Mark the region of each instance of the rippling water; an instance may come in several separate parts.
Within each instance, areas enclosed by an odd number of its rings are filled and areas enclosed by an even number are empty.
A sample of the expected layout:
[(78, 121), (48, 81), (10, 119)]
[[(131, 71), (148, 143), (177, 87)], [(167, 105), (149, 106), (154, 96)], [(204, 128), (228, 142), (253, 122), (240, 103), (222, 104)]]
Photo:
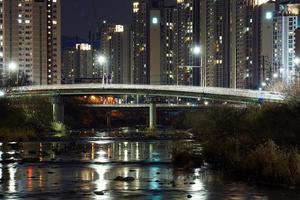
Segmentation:
[[(211, 200), (220, 199), (241, 200), (262, 199), (271, 200), (275, 199), (282, 200), (300, 199), (300, 192), (293, 190), (271, 189), (248, 184), (241, 182), (234, 182), (226, 180), (208, 170), (202, 169), (197, 169), (187, 172), (174, 168), (171, 163), (171, 151), (173, 143), (169, 141), (141, 142), (111, 141), (99, 142), (83, 141), (81, 142), (57, 142), (10, 144), (2, 144), (0, 153), (2, 164), (0, 164), (0, 199), (123, 199), (142, 199), (165, 200), (174, 199), (178, 200), (185, 199)], [(130, 182), (114, 181), (117, 176), (128, 177), (135, 177), (134, 181)], [(24, 158), (29, 162), (20, 162)]]

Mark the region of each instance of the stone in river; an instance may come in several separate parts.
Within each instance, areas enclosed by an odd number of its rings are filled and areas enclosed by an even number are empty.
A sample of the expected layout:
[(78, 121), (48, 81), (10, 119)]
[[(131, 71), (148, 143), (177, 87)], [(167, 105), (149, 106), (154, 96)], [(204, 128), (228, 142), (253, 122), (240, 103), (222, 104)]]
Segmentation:
[(97, 195), (104, 195), (104, 192), (102, 191), (95, 191), (94, 193)]

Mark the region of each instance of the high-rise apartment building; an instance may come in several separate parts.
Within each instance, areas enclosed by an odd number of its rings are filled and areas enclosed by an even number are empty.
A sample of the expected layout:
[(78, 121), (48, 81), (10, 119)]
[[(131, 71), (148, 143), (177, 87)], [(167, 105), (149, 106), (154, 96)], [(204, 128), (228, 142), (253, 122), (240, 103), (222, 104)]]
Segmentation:
[[(179, 0), (172, 6), (166, 6), (164, 1), (146, 0), (133, 1), (133, 53), (134, 83), (147, 84), (168, 84), (191, 85), (200, 85), (200, 54), (199, 50), (200, 36), (199, 32), (200, 26), (200, 6), (198, 0)], [(193, 51), (196, 47), (197, 52)]]
[(111, 83), (122, 83), (127, 84), (131, 83), (131, 37), (130, 26), (126, 25), (121, 25), (108, 23), (104, 20), (100, 28), (100, 40), (101, 46), (100, 53), (102, 54), (97, 56), (103, 56), (106, 62), (100, 63), (95, 63), (95, 66), (99, 68), (99, 76), (102, 77), (108, 76), (107, 77)]
[(200, 10), (201, 16), (206, 16), (200, 20), (200, 33), (202, 52), (202, 63), (203, 69), (202, 77), (204, 86), (226, 87), (237, 88), (256, 88), (258, 84), (258, 76), (259, 72), (258, 68), (259, 36), (259, 15), (258, 4), (256, 0), (217, 0), (213, 1), (205, 0), (200, 0)]
[[(199, 47), (200, 43), (200, 0), (177, 0), (177, 20), (176, 24), (177, 34), (177, 48), (178, 70), (178, 83), (181, 85), (200, 85), (200, 51)], [(198, 49), (195, 51), (193, 50)]]
[(202, 62), (202, 86), (221, 87), (230, 87), (230, 50), (231, 52), (230, 43), (230, 0), (215, 0), (217, 1), (202, 0), (200, 2), (201, 14), (206, 17), (201, 18), (201, 34), (200, 32), (201, 38), (200, 42), (202, 50), (201, 54)]
[(176, 6), (171, 6), (167, 7), (164, 7), (162, 14), (161, 25), (162, 25), (161, 30), (161, 43), (165, 45), (161, 45), (161, 57), (162, 55), (161, 64), (161, 84), (164, 85), (177, 85), (179, 76), (178, 75), (178, 55), (177, 51), (178, 47), (178, 42), (177, 37), (178, 39), (177, 26), (177, 15), (178, 11)]
[(133, 0), (133, 21), (132, 25), (133, 65), (133, 83), (142, 84), (159, 84), (161, 78), (160, 75), (161, 53), (160, 55), (161, 45), (162, 45), (160, 40), (162, 19), (161, 18), (161, 10), (164, 5), (164, 0)]
[(132, 30), (133, 50), (132, 48), (133, 54), (133, 83), (138, 84), (150, 84), (150, 70), (149, 65), (150, 67), (149, 48), (149, 25), (150, 21), (149, 17), (150, 13), (150, 4), (149, 0), (133, 0), (133, 17)]
[(62, 70), (63, 74), (62, 75), (63, 83), (68, 84), (74, 83), (87, 82), (91, 81), (94, 77), (94, 62), (93, 55), (94, 57), (94, 52), (90, 44), (84, 43), (79, 43), (74, 46), (75, 47), (65, 49), (63, 52), (62, 63)]
[(76, 52), (74, 48), (67, 48), (63, 50), (62, 57), (62, 83), (65, 84), (71, 84), (75, 82), (75, 64), (76, 60), (75, 59), (75, 54)]
[(260, 6), (260, 53), (259, 58), (260, 62), (259, 75), (259, 80), (260, 86), (262, 86), (266, 84), (276, 77), (275, 70), (273, 65), (273, 61), (274, 33), (274, 20), (273, 20), (276, 15), (276, 5), (274, 1), (270, 1), (265, 3)]
[(274, 40), (273, 47), (273, 59), (274, 73), (279, 80), (288, 85), (293, 84), (298, 76), (297, 73), (298, 64), (296, 56), (296, 31), (299, 26), (298, 24), (299, 16), (300, 4), (298, 3), (284, 4), (279, 6), (278, 14), (274, 19), (274, 35), (273, 42)]
[[(1, 18), (0, 23), (0, 66), (1, 80), (4, 83), (14, 75), (16, 76), (19, 84), (33, 85), (50, 84), (60, 84), (61, 80), (61, 27), (60, 4), (60, 0), (1, 0), (0, 3), (1, 12), (0, 17)], [(13, 72), (9, 70), (12, 66), (17, 69)]]

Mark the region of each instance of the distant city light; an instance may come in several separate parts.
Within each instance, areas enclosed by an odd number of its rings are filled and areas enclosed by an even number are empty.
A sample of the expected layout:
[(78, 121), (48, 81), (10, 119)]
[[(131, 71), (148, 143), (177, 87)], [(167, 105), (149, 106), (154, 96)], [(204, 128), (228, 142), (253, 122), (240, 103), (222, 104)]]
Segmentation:
[(209, 104), (208, 100), (207, 102), (206, 100), (204, 103), (205, 106), (208, 106)]
[(18, 67), (16, 63), (14, 62), (10, 62), (8, 65), (8, 67), (9, 71), (13, 71), (13, 72), (17, 70)]
[(262, 86), (265, 87), (266, 85), (265, 81), (264, 83), (263, 81)]
[(274, 73), (273, 76), (273, 78), (278, 78), (279, 74), (278, 76), (278, 73)]

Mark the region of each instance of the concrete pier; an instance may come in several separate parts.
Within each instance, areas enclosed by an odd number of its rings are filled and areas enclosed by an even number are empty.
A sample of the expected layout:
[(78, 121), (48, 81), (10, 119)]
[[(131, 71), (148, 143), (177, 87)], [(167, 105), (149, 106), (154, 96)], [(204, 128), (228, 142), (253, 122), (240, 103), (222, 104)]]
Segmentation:
[(53, 113), (53, 121), (56, 122), (64, 123), (64, 105), (63, 98), (59, 96), (55, 96), (57, 97), (52, 97)]
[(149, 111), (149, 128), (150, 130), (154, 130), (156, 129), (157, 121), (156, 122), (157, 118), (157, 111), (156, 104), (153, 100), (150, 104)]

